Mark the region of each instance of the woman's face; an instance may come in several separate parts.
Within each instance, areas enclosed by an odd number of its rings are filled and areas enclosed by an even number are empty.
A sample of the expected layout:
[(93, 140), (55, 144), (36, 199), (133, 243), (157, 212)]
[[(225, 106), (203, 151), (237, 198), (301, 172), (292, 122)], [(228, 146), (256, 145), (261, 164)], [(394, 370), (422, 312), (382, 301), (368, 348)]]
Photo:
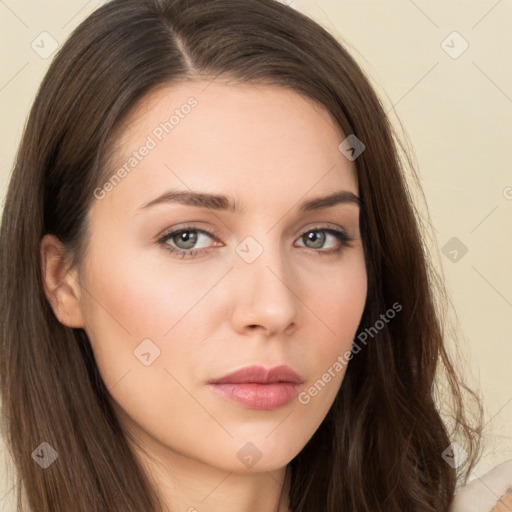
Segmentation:
[[(312, 200), (339, 193), (341, 198), (359, 194), (354, 164), (338, 148), (345, 138), (323, 108), (289, 89), (267, 86), (190, 83), (160, 89), (147, 96), (124, 123), (108, 182), (96, 190), (90, 214), (90, 240), (80, 274), (80, 314), (102, 376), (112, 396), (122, 424), (144, 448), (162, 460), (168, 457), (203, 463), (233, 472), (266, 471), (285, 466), (306, 444), (325, 417), (341, 385), (346, 366), (340, 369), (339, 359), (351, 348), (366, 300), (367, 279), (359, 227), (359, 206), (351, 200), (306, 206)], [(277, 372), (266, 385), (247, 373), (234, 382), (212, 385), (210, 381), (252, 365), (260, 366), (259, 378), (265, 377), (265, 369), (286, 365), (297, 374), (295, 382), (289, 374)], [(225, 196), (226, 200), (198, 198), (194, 194)], [(187, 194), (181, 198), (163, 195), (170, 192)], [(354, 240), (345, 246), (343, 232)], [(225, 205), (234, 202), (236, 211)]]

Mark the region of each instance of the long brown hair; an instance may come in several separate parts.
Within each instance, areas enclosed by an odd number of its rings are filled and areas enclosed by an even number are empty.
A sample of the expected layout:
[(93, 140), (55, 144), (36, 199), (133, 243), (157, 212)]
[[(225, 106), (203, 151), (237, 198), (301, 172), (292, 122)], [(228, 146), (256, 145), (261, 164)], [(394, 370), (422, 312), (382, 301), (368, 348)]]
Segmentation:
[[(447, 351), (443, 321), (446, 299), (440, 277), (430, 262), (407, 180), (417, 178), (409, 158), (399, 158), (397, 137), (368, 79), (340, 42), (304, 14), (274, 0), (113, 0), (95, 11), (73, 32), (50, 66), (34, 102), (16, 160), (5, 203), (0, 236), (1, 293), (0, 297), (2, 429), (17, 472), (18, 510), (23, 510), (22, 488), (31, 511), (136, 512), (162, 510), (156, 491), (135, 458), (112, 408), (109, 394), (100, 376), (85, 331), (59, 323), (43, 291), (39, 243), (47, 232), (56, 235), (64, 244), (70, 265), (80, 265), (89, 234), (86, 218), (96, 188), (112, 173), (106, 164), (125, 117), (139, 100), (157, 87), (195, 79), (227, 78), (238, 83), (251, 82), (290, 88), (318, 102), (329, 111), (345, 135), (354, 134), (366, 147), (355, 161), (362, 206), (360, 220), (368, 277), (368, 295), (358, 333), (366, 332), (395, 303), (403, 308), (350, 362), (334, 404), (310, 441), (286, 467), (290, 483), (290, 505), (292, 512), (397, 512), (447, 512), (458, 482), (465, 482), (480, 453), (481, 407), (478, 396), (465, 385), (455, 371)], [(43, 471), (30, 454), (45, 441), (58, 452), (58, 461)], [(458, 471), (442, 455), (455, 438), (469, 455)], [(441, 375), (448, 386), (443, 396), (451, 402), (451, 427), (443, 419), (436, 399)], [(466, 394), (477, 406), (479, 415), (473, 423), (464, 406)]]

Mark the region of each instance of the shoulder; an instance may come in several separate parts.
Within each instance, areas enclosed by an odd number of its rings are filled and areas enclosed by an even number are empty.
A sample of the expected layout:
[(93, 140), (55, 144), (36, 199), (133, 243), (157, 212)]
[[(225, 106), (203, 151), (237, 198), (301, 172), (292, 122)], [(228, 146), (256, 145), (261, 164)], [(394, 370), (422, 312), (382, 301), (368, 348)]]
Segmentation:
[(450, 512), (490, 512), (501, 496), (503, 496), (512, 485), (512, 458), (499, 464), (486, 473), (470, 481), (456, 493)]

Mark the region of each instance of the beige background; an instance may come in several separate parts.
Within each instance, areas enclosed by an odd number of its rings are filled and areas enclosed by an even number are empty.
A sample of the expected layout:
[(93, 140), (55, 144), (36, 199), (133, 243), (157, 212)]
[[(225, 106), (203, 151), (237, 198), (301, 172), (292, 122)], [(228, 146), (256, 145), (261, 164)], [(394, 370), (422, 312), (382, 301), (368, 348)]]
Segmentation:
[[(436, 266), (442, 266), (462, 330), (462, 351), (467, 378), (483, 395), (486, 414), (484, 454), (475, 472), (475, 478), (512, 455), (512, 234), (512, 68), (510, 64), (512, 51), (512, 0), (445, 1), (405, 0), (393, 1), (371, 0), (292, 0), (291, 5), (311, 16), (344, 42), (372, 79), (394, 121), (400, 118), (414, 152), (437, 239), (429, 243), (438, 256)], [(2, 203), (25, 120), (36, 91), (53, 55), (43, 59), (31, 46), (33, 42), (50, 49), (50, 36), (61, 44), (78, 23), (102, 3), (94, 0), (0, 0), (0, 102), (2, 110), (0, 188)], [(12, 485), (7, 478), (8, 465), (0, 467), (0, 504), (3, 511), (11, 507)], [(455, 236), (468, 252), (454, 261), (453, 247), (445, 245)]]

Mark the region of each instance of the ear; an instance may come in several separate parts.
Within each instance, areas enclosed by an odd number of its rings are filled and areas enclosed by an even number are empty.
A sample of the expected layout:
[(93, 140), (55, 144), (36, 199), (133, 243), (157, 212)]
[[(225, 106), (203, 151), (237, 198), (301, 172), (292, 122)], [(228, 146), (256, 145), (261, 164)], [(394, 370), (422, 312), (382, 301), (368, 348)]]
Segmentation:
[(44, 292), (49, 301), (56, 316), (61, 323), (67, 326), (75, 328), (84, 327), (83, 318), (81, 308), (81, 298), (80, 287), (76, 270), (67, 270), (65, 263), (65, 252), (62, 244), (56, 236), (48, 234), (42, 238), (40, 246), (41, 264), (41, 268)]

